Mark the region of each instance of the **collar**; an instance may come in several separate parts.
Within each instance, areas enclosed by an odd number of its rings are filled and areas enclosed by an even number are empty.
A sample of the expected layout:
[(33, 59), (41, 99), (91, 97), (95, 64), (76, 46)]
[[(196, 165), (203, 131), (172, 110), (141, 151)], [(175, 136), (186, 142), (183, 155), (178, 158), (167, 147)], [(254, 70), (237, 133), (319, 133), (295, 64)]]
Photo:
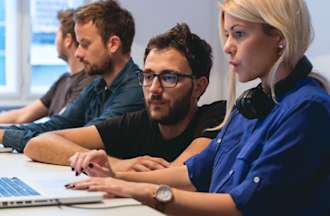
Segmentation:
[(297, 82), (303, 79), (308, 76), (308, 75), (312, 70), (313, 66), (306, 56), (303, 56), (297, 63), (294, 68), (292, 72), (286, 78), (279, 81), (275, 84), (275, 92), (277, 96), (280, 96), (284, 94), (294, 87)]
[(99, 93), (104, 91), (109, 90), (112, 92), (113, 92), (123, 83), (124, 83), (131, 73), (135, 71), (134, 66), (135, 68), (135, 64), (132, 59), (131, 57), (124, 67), (116, 77), (113, 81), (110, 86), (109, 85), (108, 87), (106, 82), (102, 77), (96, 85), (94, 89), (95, 92)]

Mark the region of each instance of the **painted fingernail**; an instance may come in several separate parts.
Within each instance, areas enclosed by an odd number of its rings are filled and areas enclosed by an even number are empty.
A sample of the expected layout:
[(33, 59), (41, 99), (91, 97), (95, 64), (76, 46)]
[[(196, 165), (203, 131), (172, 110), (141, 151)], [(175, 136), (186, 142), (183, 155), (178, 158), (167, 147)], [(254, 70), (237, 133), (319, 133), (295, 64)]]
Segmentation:
[(81, 172), (85, 171), (83, 170), (85, 169), (81, 168)]
[(76, 186), (73, 184), (67, 184), (64, 186), (68, 189), (74, 188)]
[(71, 167), (71, 171), (74, 171), (74, 169), (75, 168)]
[(75, 176), (78, 176), (80, 174), (77, 172), (75, 172)]
[(82, 173), (88, 176), (88, 174), (84, 171), (82, 171)]
[(95, 166), (91, 163), (89, 163), (88, 166), (89, 168), (93, 168)]

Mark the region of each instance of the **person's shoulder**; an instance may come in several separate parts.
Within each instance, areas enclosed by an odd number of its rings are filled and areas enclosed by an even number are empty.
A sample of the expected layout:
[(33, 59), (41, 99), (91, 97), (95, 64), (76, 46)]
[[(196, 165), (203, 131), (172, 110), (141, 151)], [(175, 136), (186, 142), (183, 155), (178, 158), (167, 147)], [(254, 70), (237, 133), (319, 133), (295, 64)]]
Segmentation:
[(141, 71), (140, 67), (136, 64), (132, 58), (131, 58), (128, 64), (130, 69), (135, 72), (140, 72)]
[(220, 101), (211, 102), (213, 103), (202, 105), (204, 106), (199, 107), (197, 114), (195, 123), (199, 126), (196, 127), (200, 130), (200, 129), (205, 130), (203, 129), (215, 127), (220, 124), (223, 120), (226, 112), (226, 101), (222, 100), (218, 100)]
[(209, 113), (224, 114), (226, 110), (226, 101), (224, 100), (217, 100), (219, 101), (215, 101), (209, 104), (205, 104), (199, 107), (198, 110), (198, 111), (200, 114)]
[(326, 90), (322, 88), (319, 82), (312, 78), (307, 78), (305, 79), (300, 81), (297, 88), (292, 91), (281, 100), (285, 103), (280, 103), (287, 108), (301, 106), (299, 105), (304, 104), (308, 103), (311, 104), (316, 103), (323, 104), (330, 107), (330, 97)]
[(70, 77), (70, 73), (68, 72), (64, 72), (59, 78), (59, 80), (65, 78)]
[(70, 76), (71, 75), (67, 72), (66, 72), (62, 74), (58, 77), (58, 79), (53, 83), (56, 85), (59, 83), (63, 82), (69, 78)]

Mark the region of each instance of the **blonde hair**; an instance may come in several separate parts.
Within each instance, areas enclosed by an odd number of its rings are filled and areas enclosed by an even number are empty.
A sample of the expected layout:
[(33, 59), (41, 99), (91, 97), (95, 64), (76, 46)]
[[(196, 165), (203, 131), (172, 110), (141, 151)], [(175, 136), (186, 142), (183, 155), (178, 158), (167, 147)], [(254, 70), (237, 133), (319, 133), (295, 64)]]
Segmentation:
[[(285, 66), (292, 70), (297, 63), (303, 56), (313, 39), (313, 32), (309, 12), (304, 0), (224, 0), (224, 4), (220, 4), (221, 15), (220, 13), (220, 35), (223, 46), (225, 41), (224, 20), (224, 14), (226, 13), (237, 18), (250, 22), (263, 24), (265, 30), (270, 27), (276, 29), (282, 34), (285, 45), (280, 56), (271, 69), (270, 84), (272, 98), (276, 103), (276, 97), (274, 88), (276, 73), (281, 65)], [(228, 76), (229, 80), (229, 91), (227, 99), (227, 109), (224, 121), (214, 129), (220, 129), (229, 121), (231, 112), (234, 106), (236, 98), (235, 90), (236, 88), (236, 81), (235, 74), (230, 71)], [(318, 80), (325, 89), (329, 90), (329, 85), (326, 80), (326, 79), (314, 73), (309, 74)]]

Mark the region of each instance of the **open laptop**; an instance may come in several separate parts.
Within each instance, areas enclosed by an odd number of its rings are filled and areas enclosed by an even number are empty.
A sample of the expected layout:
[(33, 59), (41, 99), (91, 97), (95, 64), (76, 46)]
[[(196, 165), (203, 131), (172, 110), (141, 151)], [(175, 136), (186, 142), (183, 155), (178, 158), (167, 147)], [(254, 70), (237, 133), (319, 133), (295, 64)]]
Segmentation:
[(54, 177), (43, 177), (43, 179), (29, 179), (21, 177), (16, 177), (0, 176), (0, 208), (19, 207), (28, 206), (51, 205), (71, 204), (84, 203), (101, 202), (103, 198), (103, 193), (97, 192), (93, 192), (73, 190), (66, 189), (64, 186), (66, 184), (78, 180), (76, 179)]

